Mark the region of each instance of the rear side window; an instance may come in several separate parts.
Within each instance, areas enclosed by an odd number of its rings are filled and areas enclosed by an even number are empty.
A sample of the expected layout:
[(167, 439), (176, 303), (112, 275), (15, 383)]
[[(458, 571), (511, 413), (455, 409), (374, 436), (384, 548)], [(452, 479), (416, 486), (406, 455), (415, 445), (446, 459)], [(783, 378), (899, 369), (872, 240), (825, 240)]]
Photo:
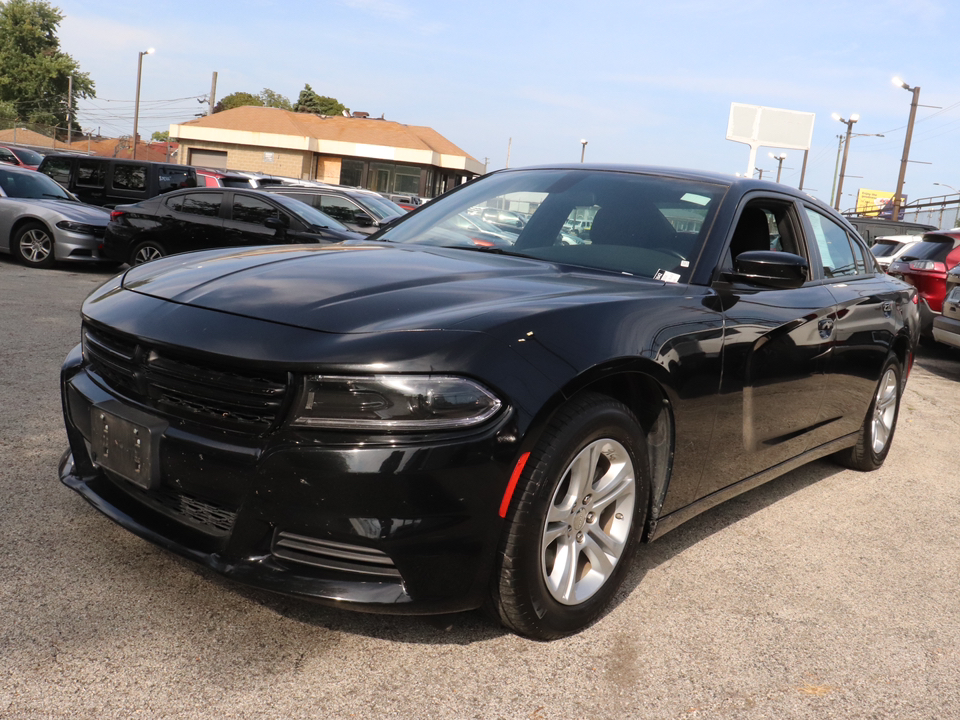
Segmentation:
[(223, 193), (188, 193), (169, 198), (167, 205), (174, 211), (186, 214), (210, 217), (219, 217), (223, 197)]
[(191, 167), (171, 166), (160, 166), (158, 170), (159, 193), (162, 194), (173, 190), (191, 187), (198, 187), (197, 178), (195, 170)]
[(147, 165), (131, 164), (115, 164), (113, 174), (113, 187), (117, 189), (136, 191), (146, 191)]
[(105, 180), (105, 163), (101, 161), (88, 159), (78, 160), (77, 167), (77, 177), (76, 182), (78, 186), (103, 188)]
[(72, 162), (69, 158), (46, 158), (41, 169), (44, 173), (62, 185), (66, 186), (69, 182)]
[(851, 243), (844, 228), (833, 221), (810, 208), (805, 208), (813, 230), (815, 239), (819, 249), (825, 276), (829, 278), (851, 276), (863, 271), (864, 262), (862, 256), (859, 263), (857, 263)]

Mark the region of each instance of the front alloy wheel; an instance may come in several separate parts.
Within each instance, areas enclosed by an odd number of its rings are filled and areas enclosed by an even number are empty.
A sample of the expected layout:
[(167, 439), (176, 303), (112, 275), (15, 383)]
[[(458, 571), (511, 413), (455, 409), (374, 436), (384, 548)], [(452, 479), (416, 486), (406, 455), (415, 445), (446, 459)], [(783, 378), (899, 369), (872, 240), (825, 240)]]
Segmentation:
[(564, 472), (548, 510), (541, 541), (541, 568), (546, 586), (554, 599), (564, 605), (575, 605), (592, 598), (611, 576), (622, 555), (631, 530), (636, 493), (633, 463), (625, 447), (614, 439), (604, 438), (593, 442), (581, 451)]
[(603, 613), (625, 577), (638, 546), (649, 507), (649, 474), (645, 432), (626, 405), (601, 394), (585, 393), (571, 400), (557, 412), (528, 457), (509, 507), (488, 605), (502, 623), (520, 634), (545, 641), (583, 630)]
[(26, 265), (37, 268), (44, 268), (52, 266), (55, 260), (54, 251), (54, 240), (48, 229), (39, 223), (29, 223), (21, 228), (14, 241), (13, 248), (15, 255)]

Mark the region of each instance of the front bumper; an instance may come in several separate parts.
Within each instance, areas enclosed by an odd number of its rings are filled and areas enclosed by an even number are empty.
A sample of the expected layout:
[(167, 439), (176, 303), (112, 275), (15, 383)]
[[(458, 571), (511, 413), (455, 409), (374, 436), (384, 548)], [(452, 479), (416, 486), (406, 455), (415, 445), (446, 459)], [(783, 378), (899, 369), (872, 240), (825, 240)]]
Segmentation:
[(105, 515), (137, 535), (242, 583), (353, 609), (411, 614), (453, 612), (479, 607), (484, 600), (502, 525), (498, 510), (517, 451), (509, 441), (513, 421), (509, 412), (479, 431), (442, 438), (360, 442), (335, 435), (282, 430), (268, 437), (219, 434), (181, 422), (171, 422), (159, 438), (159, 486), (148, 491), (94, 464), (91, 412), (95, 405), (134, 406), (107, 388), (83, 366), (79, 346), (67, 357), (60, 379), (69, 447), (60, 464), (60, 479)]
[(54, 231), (54, 254), (57, 261), (74, 262), (103, 262), (111, 260), (102, 251), (103, 238), (62, 229), (57, 227)]

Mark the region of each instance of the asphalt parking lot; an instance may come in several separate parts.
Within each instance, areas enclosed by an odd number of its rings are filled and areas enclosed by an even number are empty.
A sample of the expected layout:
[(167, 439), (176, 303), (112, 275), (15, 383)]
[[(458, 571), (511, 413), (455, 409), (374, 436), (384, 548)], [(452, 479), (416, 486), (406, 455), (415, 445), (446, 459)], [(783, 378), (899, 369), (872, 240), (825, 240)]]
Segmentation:
[(383, 617), (345, 612), (245, 588), (159, 549), (114, 525), (57, 481), (57, 462), (66, 445), (58, 389), (59, 364), (79, 337), (79, 304), (111, 272), (85, 269), (30, 270), (0, 258), (0, 718), (528, 718), (538, 720), (566, 718), (960, 718), (960, 470), (960, 352), (922, 347), (905, 395), (893, 448), (883, 468), (867, 475), (818, 461), (716, 508), (643, 548), (614, 607), (600, 622), (575, 637), (549, 643), (531, 642), (507, 633), (478, 613), (432, 618)]

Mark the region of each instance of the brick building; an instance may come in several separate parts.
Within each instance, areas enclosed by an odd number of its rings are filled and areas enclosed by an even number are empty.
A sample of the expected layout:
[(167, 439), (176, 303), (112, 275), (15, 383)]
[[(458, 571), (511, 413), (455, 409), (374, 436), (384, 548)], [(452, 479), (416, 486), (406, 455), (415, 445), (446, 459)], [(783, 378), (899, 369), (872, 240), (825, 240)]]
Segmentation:
[(245, 170), (367, 188), (381, 192), (409, 194), (433, 197), (483, 172), (483, 165), (431, 128), (407, 125), (357, 113), (350, 117), (313, 115), (274, 108), (245, 106), (210, 115), (170, 127), (170, 138), (179, 142), (178, 163), (222, 169)]

